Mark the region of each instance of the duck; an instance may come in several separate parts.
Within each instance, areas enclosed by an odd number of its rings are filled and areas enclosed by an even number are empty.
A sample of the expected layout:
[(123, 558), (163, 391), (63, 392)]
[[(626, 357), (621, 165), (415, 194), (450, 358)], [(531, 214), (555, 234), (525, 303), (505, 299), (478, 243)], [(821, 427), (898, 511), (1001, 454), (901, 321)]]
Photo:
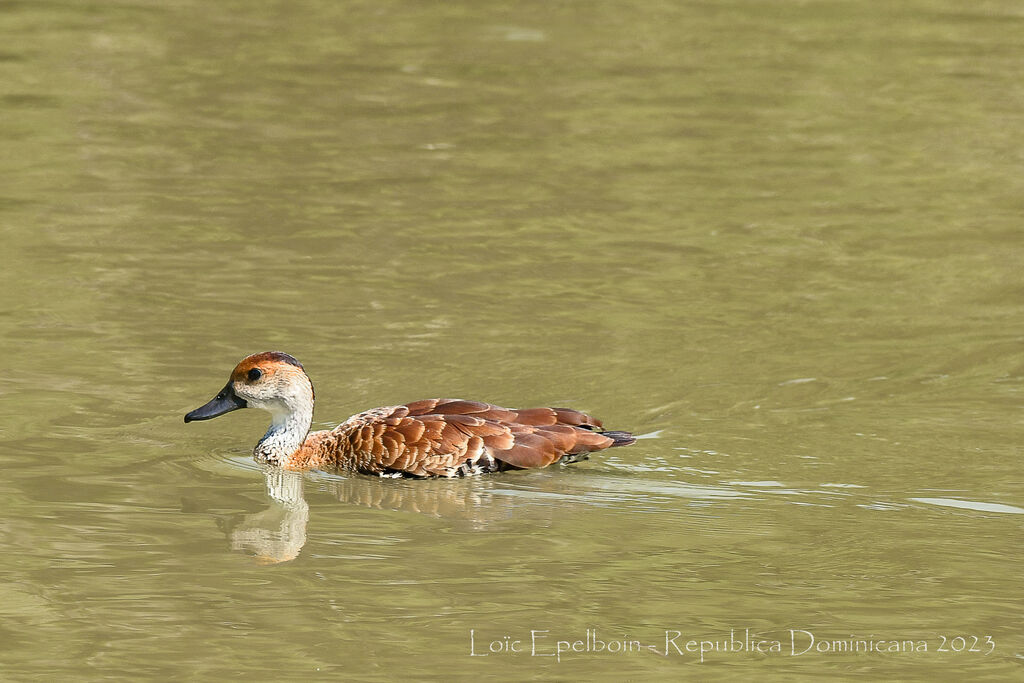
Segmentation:
[(398, 478), (447, 478), (543, 468), (557, 462), (566, 464), (585, 460), (592, 452), (633, 444), (637, 439), (626, 431), (605, 431), (600, 421), (582, 411), (551, 407), (512, 409), (477, 401), (446, 398), (423, 399), (404, 404), (378, 407), (357, 414), (330, 430), (311, 431), (315, 390), (300, 361), (282, 351), (267, 351), (247, 356), (235, 366), (226, 385), (208, 402), (183, 416), (186, 423), (208, 420), (242, 408), (258, 408), (271, 413), (271, 424), (253, 450), (255, 461), (290, 470), (336, 470)]

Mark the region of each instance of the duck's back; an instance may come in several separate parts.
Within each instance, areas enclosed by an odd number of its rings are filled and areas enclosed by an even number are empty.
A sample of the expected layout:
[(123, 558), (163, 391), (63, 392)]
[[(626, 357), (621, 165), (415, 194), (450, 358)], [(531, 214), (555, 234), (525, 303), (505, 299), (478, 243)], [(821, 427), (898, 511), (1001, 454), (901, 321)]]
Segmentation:
[(356, 415), (332, 430), (311, 433), (295, 456), (293, 467), (332, 467), (385, 475), (424, 477), (452, 477), (514, 469), (545, 467), (559, 460), (574, 461), (585, 458), (587, 453), (611, 447), (631, 444), (636, 440), (627, 432), (604, 432), (600, 421), (582, 412), (560, 408), (509, 409), (486, 403), (456, 399), (428, 399), (402, 405), (377, 408)]

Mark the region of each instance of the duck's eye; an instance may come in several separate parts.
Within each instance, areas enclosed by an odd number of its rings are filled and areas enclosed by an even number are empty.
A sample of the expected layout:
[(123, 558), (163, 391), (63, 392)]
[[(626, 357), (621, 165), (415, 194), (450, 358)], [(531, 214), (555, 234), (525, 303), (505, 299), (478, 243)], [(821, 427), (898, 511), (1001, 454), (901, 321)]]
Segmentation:
[(249, 381), (255, 381), (261, 378), (263, 372), (258, 368), (253, 368), (248, 371), (247, 376)]

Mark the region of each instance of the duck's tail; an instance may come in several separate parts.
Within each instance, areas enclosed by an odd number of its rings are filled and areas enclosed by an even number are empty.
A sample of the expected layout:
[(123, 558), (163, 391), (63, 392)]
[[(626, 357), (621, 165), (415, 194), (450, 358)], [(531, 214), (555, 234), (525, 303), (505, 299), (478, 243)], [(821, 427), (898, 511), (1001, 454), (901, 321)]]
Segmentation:
[(613, 443), (608, 447), (614, 447), (630, 445), (636, 442), (637, 440), (631, 433), (623, 431), (603, 431), (601, 435), (612, 439)]

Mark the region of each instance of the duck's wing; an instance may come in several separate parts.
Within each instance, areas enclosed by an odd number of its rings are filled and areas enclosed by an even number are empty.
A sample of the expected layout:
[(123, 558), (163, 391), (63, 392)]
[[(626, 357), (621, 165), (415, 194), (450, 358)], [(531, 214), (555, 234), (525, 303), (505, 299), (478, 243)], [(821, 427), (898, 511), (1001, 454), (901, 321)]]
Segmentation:
[(352, 463), (356, 469), (373, 472), (398, 472), (418, 476), (454, 476), (463, 467), (481, 467), (487, 470), (502, 469), (502, 465), (517, 468), (533, 468), (544, 467), (567, 455), (589, 452), (620, 444), (613, 434), (600, 434), (601, 423), (583, 412), (561, 408), (508, 409), (486, 403), (451, 399), (428, 399), (404, 405), (369, 411), (353, 417), (334, 431), (340, 442), (337, 447), (352, 455)]
[(603, 427), (601, 422), (588, 414), (571, 409), (546, 407), (526, 409), (510, 409), (487, 403), (457, 399), (436, 398), (417, 401), (398, 407), (407, 409), (410, 416), (420, 416), (432, 414), (445, 415), (456, 415), (460, 414), (476, 416), (486, 420), (507, 424), (518, 424), (534, 426), (550, 426), (559, 424), (581, 427), (592, 430), (599, 430)]

